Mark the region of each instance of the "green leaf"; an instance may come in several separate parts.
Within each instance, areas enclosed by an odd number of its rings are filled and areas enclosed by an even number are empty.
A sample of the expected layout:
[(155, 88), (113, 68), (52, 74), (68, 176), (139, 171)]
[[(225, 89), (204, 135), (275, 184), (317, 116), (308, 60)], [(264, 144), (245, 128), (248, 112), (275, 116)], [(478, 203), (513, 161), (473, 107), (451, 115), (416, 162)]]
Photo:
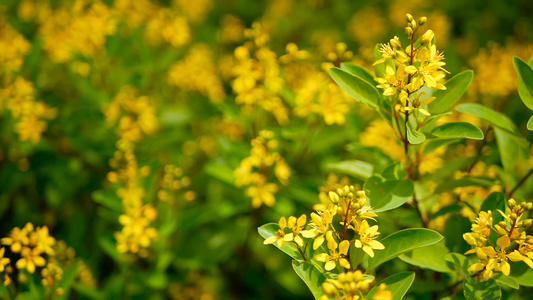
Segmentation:
[(477, 103), (465, 103), (467, 104), (462, 104), (456, 107), (457, 111), (469, 114), (477, 117), (489, 123), (495, 127), (502, 129), (515, 135), (520, 135), (518, 132), (516, 127), (512, 120), (505, 115), (501, 113)]
[(92, 197), (95, 202), (105, 207), (117, 212), (122, 212), (123, 210), (122, 203), (120, 199), (114, 193), (107, 191), (102, 190), (98, 190), (98, 191), (93, 192)]
[(341, 63), (341, 69), (346, 71), (355, 76), (359, 77), (364, 80), (371, 85), (374, 86), (376, 85), (376, 81), (375, 83), (374, 78), (364, 67), (351, 63)]
[(428, 104), (428, 111), (433, 115), (440, 114), (445, 112), (449, 110), (465, 92), (472, 81), (474, 73), (470, 70), (466, 70), (456, 75), (445, 83), (446, 90), (438, 90), (432, 95), (436, 98)]
[(378, 109), (378, 103), (380, 96), (379, 92), (375, 87), (359, 77), (353, 75), (341, 69), (333, 67), (329, 69), (330, 76), (332, 77), (335, 82), (341, 86), (343, 90), (356, 100), (365, 104), (375, 109)]
[(64, 290), (64, 294), (58, 299), (69, 299), (70, 294), (70, 290), (72, 286), (72, 285), (75, 281), (76, 273), (78, 267), (79, 261), (76, 261), (66, 269), (64, 270), (62, 278), (58, 283), (56, 288), (61, 288)]
[[(261, 236), (266, 240), (268, 238), (272, 236), (277, 236), (276, 232), (279, 228), (279, 225), (276, 223), (268, 223), (258, 228), (258, 231)], [(273, 243), (274, 246), (287, 254), (293, 258), (299, 260), (297, 259), (302, 259), (301, 255), (298, 250), (296, 246), (293, 243), (289, 242), (285, 242), (281, 248), (278, 247), (277, 243)]]
[(533, 110), (533, 69), (524, 61), (520, 58), (515, 56), (513, 59), (513, 64), (517, 75), (518, 83), (518, 92), (521, 99), (524, 104), (531, 110)]
[(400, 255), (399, 258), (403, 261), (410, 264), (426, 269), (428, 269), (443, 273), (447, 273), (452, 271), (448, 266), (445, 257), (449, 252), (448, 248), (441, 242), (427, 246), (418, 248), (410, 252)]
[(369, 178), (364, 185), (364, 189), (369, 201), (369, 204), (374, 212), (382, 212), (396, 208), (404, 204), (412, 194), (414, 190), (414, 186), (412, 180), (407, 180), (399, 181), (401, 180), (387, 181), (379, 176), (374, 176)]
[(407, 133), (408, 141), (412, 144), (418, 144), (422, 143), (426, 140), (426, 136), (422, 132), (411, 128), (410, 124), (408, 127), (407, 125)]
[(315, 298), (316, 299), (320, 299), (324, 292), (321, 286), (326, 279), (324, 275), (314, 266), (311, 263), (303, 261), (293, 260), (292, 263), (293, 268), (297, 274), (304, 282), (308, 287)]
[(366, 255), (362, 248), (352, 247), (350, 247), (349, 250), (349, 255), (351, 267), (352, 269), (356, 269)]
[(533, 131), (533, 116), (531, 116), (527, 123), (527, 125), (526, 125), (528, 130), (531, 131)]
[(73, 285), (73, 289), (80, 294), (86, 297), (93, 299), (104, 299), (106, 295), (102, 292), (95, 289), (93, 289), (78, 283), (74, 283)]
[(450, 191), (458, 187), (475, 186), (491, 186), (499, 183), (494, 179), (486, 177), (480, 177), (466, 176), (459, 179), (441, 183), (434, 191), (435, 195), (446, 191)]
[(518, 283), (523, 286), (529, 287), (533, 287), (533, 269), (528, 267), (525, 263), (521, 262), (510, 262), (511, 266), (511, 273), (509, 277), (516, 281)]
[(373, 170), (373, 165), (366, 162), (361, 161), (357, 160), (348, 160), (335, 163), (330, 163), (325, 166), (328, 171), (337, 172), (353, 176), (360, 179), (366, 180), (372, 176)]
[(386, 283), (387, 290), (392, 292), (392, 300), (401, 300), (405, 295), (411, 286), (414, 280), (415, 276), (415, 272), (400, 272), (402, 273), (397, 273), (390, 276), (384, 279), (379, 283), (373, 287), (367, 295), (365, 299), (372, 299), (375, 293), (379, 291), (379, 287), (382, 283)]
[(484, 137), (483, 132), (476, 126), (472, 124), (465, 122), (450, 122), (435, 128), (430, 132), (437, 137), (446, 138), (465, 138), (478, 140), (482, 140)]
[(494, 276), (494, 278), (499, 285), (503, 284), (514, 289), (519, 289), (520, 287), (519, 283), (514, 279), (508, 276), (506, 276), (500, 273), (497, 273), (501, 276)]
[(495, 128), (494, 130), (495, 136), (499, 151), (502, 165), (503, 165), (505, 173), (511, 176), (515, 176), (517, 163), (521, 161), (521, 159), (525, 159), (528, 157), (528, 153), (508, 132)]
[(469, 274), (468, 268), (470, 267), (469, 262), (467, 257), (461, 254), (457, 253), (450, 253), (445, 256), (446, 261), (450, 262), (450, 266), (454, 266), (455, 268), (453, 269), (457, 269), (461, 271), (461, 272), (464, 276), (468, 276)]
[(214, 163), (210, 163), (205, 166), (205, 172), (210, 175), (219, 180), (233, 186), (236, 180), (233, 171), (228, 165), (224, 164)]
[(467, 300), (496, 300), (501, 299), (501, 291), (499, 286), (494, 279), (490, 279), (487, 281), (478, 281), (474, 278), (467, 277), (464, 284), (464, 295)]
[(369, 258), (368, 270), (373, 268), (404, 253), (412, 250), (439, 242), (443, 237), (437, 232), (431, 229), (419, 228), (415, 228), (413, 229), (407, 229), (396, 232), (384, 238), (381, 242), (385, 247), (385, 250), (376, 250), (374, 258)]

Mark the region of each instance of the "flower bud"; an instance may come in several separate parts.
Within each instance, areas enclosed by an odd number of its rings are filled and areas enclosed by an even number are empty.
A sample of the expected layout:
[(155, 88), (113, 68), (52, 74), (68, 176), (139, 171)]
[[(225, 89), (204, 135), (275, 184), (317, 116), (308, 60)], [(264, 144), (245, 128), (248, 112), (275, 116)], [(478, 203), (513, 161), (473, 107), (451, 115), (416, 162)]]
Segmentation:
[(427, 17), (424, 16), (420, 18), (418, 22), (420, 26), (424, 25), (427, 21)]
[(406, 19), (408, 23), (412, 23), (410, 22), (413, 21), (414, 18), (413, 17), (411, 14), (407, 13), (406, 15)]
[(511, 207), (511, 209), (515, 207), (516, 206), (516, 202), (515, 200), (511, 198), (511, 199), (508, 200), (508, 205), (510, 209)]
[(426, 45), (430, 43), (434, 36), (434, 32), (430, 29), (429, 28), (423, 35), (421, 39), (421, 43), (422, 45)]
[(401, 48), (401, 45), (399, 40), (397, 36), (396, 36), (392, 39), (390, 39), (390, 44), (394, 49), (398, 49)]
[(529, 220), (524, 220), (523, 222), (523, 226), (526, 227), (526, 228), (531, 226), (533, 222), (531, 219), (527, 219)]
[(411, 27), (406, 27), (405, 29), (405, 33), (407, 37), (411, 37), (413, 35), (413, 31)]
[(338, 194), (332, 191), (330, 191), (328, 195), (329, 195), (330, 200), (335, 204), (339, 202), (339, 198)]

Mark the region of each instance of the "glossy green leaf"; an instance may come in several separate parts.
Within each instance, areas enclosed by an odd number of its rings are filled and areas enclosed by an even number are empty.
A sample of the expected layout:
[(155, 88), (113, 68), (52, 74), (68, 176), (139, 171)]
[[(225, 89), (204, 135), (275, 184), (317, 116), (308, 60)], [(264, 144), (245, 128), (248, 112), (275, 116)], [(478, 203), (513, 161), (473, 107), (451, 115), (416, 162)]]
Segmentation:
[(499, 286), (494, 279), (490, 279), (487, 281), (478, 281), (474, 278), (466, 277), (464, 284), (464, 295), (467, 300), (497, 300), (501, 299), (501, 291)]
[(369, 201), (369, 204), (374, 212), (382, 212), (396, 208), (404, 204), (412, 194), (414, 190), (413, 182), (410, 180), (399, 181), (401, 180), (388, 181), (379, 176), (374, 176), (369, 178), (364, 185), (364, 189)]
[(428, 104), (428, 111), (433, 115), (440, 114), (445, 112), (449, 110), (459, 99), (465, 92), (472, 81), (474, 74), (472, 70), (466, 70), (456, 75), (449, 80), (445, 84), (447, 90), (438, 90), (432, 95), (436, 97), (432, 102)]
[(526, 126), (529, 131), (533, 131), (533, 117), (532, 115), (528, 121)]
[(364, 80), (371, 85), (374, 86), (376, 85), (376, 81), (375, 83), (374, 78), (366, 69), (361, 66), (351, 63), (341, 63), (341, 69), (346, 71), (355, 76), (359, 77)]
[[(279, 229), (279, 225), (276, 223), (268, 223), (258, 228), (258, 231), (261, 236), (266, 240), (268, 238), (272, 236), (277, 236), (276, 231)], [(274, 246), (284, 252), (290, 256), (295, 259), (302, 259), (301, 255), (296, 247), (293, 243), (289, 242), (285, 242), (282, 247), (278, 247), (277, 243), (273, 243)]]
[(517, 75), (518, 83), (518, 92), (521, 99), (524, 104), (531, 110), (533, 110), (533, 69), (524, 61), (521, 58), (515, 57), (513, 59), (513, 64)]
[(426, 136), (420, 131), (414, 129), (409, 126), (407, 126), (407, 133), (408, 141), (412, 144), (418, 144), (422, 143), (426, 140)]
[(421, 268), (428, 269), (443, 273), (447, 273), (452, 271), (448, 266), (445, 257), (449, 252), (448, 248), (442, 243), (437, 243), (427, 246), (415, 249), (413, 251), (400, 255), (399, 258), (405, 262), (419, 267)]
[(330, 75), (337, 84), (342, 87), (343, 90), (356, 100), (369, 106), (373, 108), (378, 109), (378, 103), (380, 96), (379, 92), (375, 87), (359, 77), (353, 75), (341, 69), (337, 68), (330, 68), (329, 71)]
[(533, 269), (531, 268), (523, 262), (510, 262), (511, 266), (511, 272), (509, 277), (516, 281), (518, 283), (522, 286), (531, 287), (533, 287)]
[(514, 279), (512, 277), (506, 276), (500, 273), (497, 273), (501, 276), (495, 276), (494, 278), (499, 285), (501, 286), (502, 284), (512, 288), (515, 289), (519, 289), (520, 287), (519, 283)]
[(57, 298), (60, 299), (69, 299), (71, 287), (75, 281), (77, 269), (78, 267), (79, 261), (76, 261), (63, 271), (63, 275), (61, 279), (57, 284), (57, 288), (61, 288), (64, 290), (64, 294), (60, 297)]
[(472, 124), (465, 122), (450, 122), (435, 128), (430, 133), (438, 137), (445, 138), (465, 138), (478, 140), (482, 140), (484, 137), (483, 132), (476, 126)]
[(205, 167), (205, 172), (210, 175), (217, 179), (233, 186), (236, 180), (233, 171), (228, 165), (215, 163), (213, 162), (214, 163), (207, 164)]
[(462, 104), (456, 107), (457, 111), (469, 114), (477, 117), (489, 123), (495, 127), (502, 129), (516, 135), (520, 135), (519, 134), (516, 127), (512, 120), (505, 115), (499, 112), (494, 111), (494, 110), (480, 104), (474, 103), (465, 103), (467, 104)]
[(445, 260), (450, 263), (449, 264), (449, 268), (450, 267), (454, 269), (462, 271), (461, 272), (464, 276), (468, 276), (469, 274), (468, 268), (470, 267), (469, 261), (467, 257), (461, 254), (457, 253), (450, 253), (445, 256)]
[(505, 173), (514, 176), (516, 172), (516, 167), (519, 162), (523, 159), (527, 159), (528, 155), (527, 150), (522, 147), (508, 132), (495, 128), (494, 130), (495, 138), (497, 143), (502, 165), (503, 165)]
[(74, 283), (73, 285), (73, 289), (78, 293), (83, 296), (91, 299), (105, 299), (105, 295), (103, 292), (96, 289), (90, 288), (84, 285), (78, 283)]
[(405, 229), (394, 233), (384, 238), (381, 242), (386, 248), (383, 250), (376, 250), (374, 258), (369, 258), (368, 269), (372, 269), (383, 263), (396, 257), (406, 252), (422, 247), (437, 243), (444, 238), (439, 233), (431, 229), (419, 228), (415, 228), (413, 229)]
[(362, 248), (352, 247), (350, 247), (349, 250), (349, 255), (351, 267), (352, 269), (356, 269), (366, 255)]
[(324, 275), (314, 266), (311, 263), (303, 261), (293, 260), (292, 263), (293, 268), (297, 274), (304, 282), (310, 290), (313, 295), (315, 299), (319, 299), (324, 293), (321, 285), (326, 279)]
[(388, 290), (392, 292), (392, 300), (401, 300), (405, 295), (411, 286), (415, 278), (415, 272), (400, 272), (402, 273), (397, 273), (388, 277), (384, 279), (379, 283), (374, 286), (367, 295), (366, 299), (372, 299), (375, 293), (379, 291), (379, 286), (383, 283), (385, 283)]
[(348, 161), (343, 161), (335, 163), (331, 163), (326, 165), (326, 169), (329, 171), (342, 173), (348, 175), (364, 180), (366, 180), (372, 176), (373, 170), (373, 165), (366, 162), (361, 161), (357, 160), (346, 160)]
[(499, 183), (498, 181), (492, 178), (485, 177), (481, 177), (465, 176), (465, 177), (455, 180), (444, 182), (437, 186), (437, 187), (434, 191), (435, 194), (441, 193), (446, 191), (450, 191), (458, 187), (477, 186), (491, 186)]

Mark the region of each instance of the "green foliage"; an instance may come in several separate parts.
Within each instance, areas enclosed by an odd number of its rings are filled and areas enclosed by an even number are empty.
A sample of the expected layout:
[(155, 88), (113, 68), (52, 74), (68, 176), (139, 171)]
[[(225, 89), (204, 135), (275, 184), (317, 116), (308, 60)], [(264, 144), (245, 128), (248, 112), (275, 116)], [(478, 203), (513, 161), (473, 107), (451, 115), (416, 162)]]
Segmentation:
[(298, 275), (305, 283), (315, 298), (315, 299), (319, 299), (324, 293), (320, 285), (325, 281), (325, 277), (315, 266), (308, 262), (302, 261), (293, 260), (292, 265), (294, 270)]
[(415, 278), (415, 272), (401, 272), (403, 273), (398, 273), (390, 276), (384, 279), (379, 283), (368, 293), (367, 297), (371, 299), (375, 294), (378, 290), (381, 283), (383, 283), (387, 285), (392, 292), (392, 299), (397, 300), (401, 300), (405, 295), (411, 286)]
[(356, 100), (375, 109), (379, 108), (378, 107), (378, 101), (380, 97), (378, 92), (376, 88), (364, 79), (353, 74), (338, 68), (330, 68), (329, 72), (334, 81), (338, 84), (352, 97)]

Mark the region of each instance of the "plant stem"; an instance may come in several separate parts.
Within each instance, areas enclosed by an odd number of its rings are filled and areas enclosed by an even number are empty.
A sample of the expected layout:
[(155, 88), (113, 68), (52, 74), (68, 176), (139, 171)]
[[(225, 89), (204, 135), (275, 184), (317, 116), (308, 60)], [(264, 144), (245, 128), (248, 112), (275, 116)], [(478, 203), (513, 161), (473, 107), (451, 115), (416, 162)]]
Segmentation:
[(524, 184), (529, 177), (530, 176), (533, 174), (533, 169), (531, 169), (517, 184), (511, 191), (507, 193), (507, 195), (510, 199), (511, 198), (518, 188)]
[(470, 166), (467, 170), (467, 174), (470, 174), (471, 171), (480, 158), (481, 156), (483, 147), (486, 145), (487, 139), (487, 135), (489, 132), (491, 128), (492, 127), (488, 127), (485, 131), (484, 136), (484, 138), (479, 148), (475, 158), (471, 165)]
[(419, 204), (414, 191), (413, 194), (413, 204), (415, 207), (418, 215), (422, 223), (423, 227), (427, 228), (428, 226), (428, 221), (426, 216), (424, 216), (424, 215), (420, 209)]

